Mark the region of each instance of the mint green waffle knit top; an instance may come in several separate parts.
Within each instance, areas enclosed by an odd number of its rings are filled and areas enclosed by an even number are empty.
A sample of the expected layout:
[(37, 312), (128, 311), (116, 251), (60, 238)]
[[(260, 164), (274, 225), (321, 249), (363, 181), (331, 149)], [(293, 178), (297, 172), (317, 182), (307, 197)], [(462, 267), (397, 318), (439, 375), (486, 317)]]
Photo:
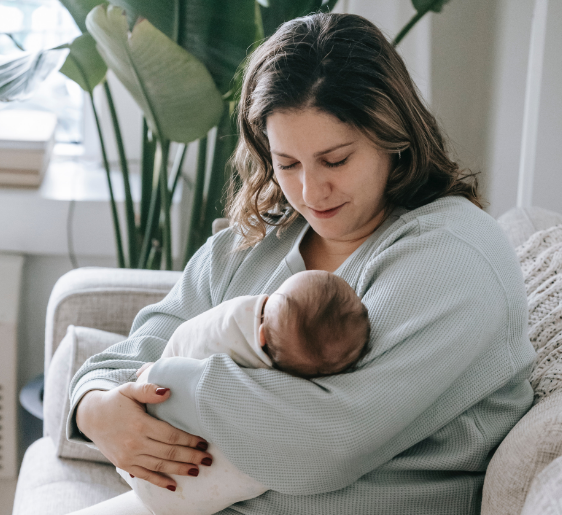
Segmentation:
[[(448, 197), (411, 211), (398, 209), (335, 271), (354, 288), (368, 309), (372, 328), (370, 352), (354, 372), (307, 380), (275, 370), (241, 368), (223, 353), (200, 361), (178, 357), (161, 360), (152, 368), (149, 381), (172, 390), (172, 398), (161, 404), (149, 406), (149, 412), (183, 430), (198, 435), (218, 445), (237, 467), (271, 489), (265, 494), (223, 510), (220, 515), (372, 515), (459, 515), (479, 513), (484, 472), (495, 448), (532, 404), (533, 394), (528, 379), (535, 354), (527, 335), (527, 304), (521, 271), (513, 249), (494, 219), (462, 197)], [(131, 379), (144, 362), (158, 360), (170, 336), (181, 323), (229, 299), (243, 295), (271, 294), (291, 275), (306, 269), (298, 247), (309, 225), (301, 218), (279, 237), (273, 228), (255, 248), (235, 252), (241, 239), (229, 228), (209, 239), (188, 264), (180, 280), (164, 300), (141, 311), (135, 319), (129, 338), (85, 362), (71, 383), (72, 407), (68, 425), (68, 437), (79, 440), (73, 412), (78, 400), (90, 389), (110, 389)]]

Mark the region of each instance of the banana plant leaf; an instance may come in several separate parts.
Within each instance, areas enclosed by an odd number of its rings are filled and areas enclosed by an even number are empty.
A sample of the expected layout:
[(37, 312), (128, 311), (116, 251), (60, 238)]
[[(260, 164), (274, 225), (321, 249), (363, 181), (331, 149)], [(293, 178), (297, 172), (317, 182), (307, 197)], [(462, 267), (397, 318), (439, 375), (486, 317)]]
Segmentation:
[(165, 34), (171, 39), (177, 42), (179, 19), (180, 12), (179, 8), (180, 4), (180, 0), (111, 0), (111, 4), (121, 8), (126, 12), (131, 30), (138, 17), (145, 18), (159, 30)]
[(69, 51), (68, 49), (50, 49), (38, 52), (25, 52), (7, 56), (0, 57), (0, 101), (5, 102), (25, 99), (31, 95), (36, 87), (47, 78), (50, 73), (59, 69), (64, 61)]
[(440, 12), (445, 4), (451, 0), (412, 0), (412, 3), (417, 12), (426, 12), (430, 10), (434, 12)]
[(87, 31), (85, 21), (88, 14), (92, 9), (98, 5), (105, 3), (105, 0), (59, 0), (69, 12), (80, 29), (83, 33)]
[(126, 10), (129, 22), (140, 17), (145, 18), (157, 28), (199, 59), (209, 70), (219, 90), (223, 94), (231, 90), (231, 81), (240, 63), (246, 56), (255, 38), (255, 0), (249, 0), (132, 0), (112, 0), (111, 3), (119, 6)]
[(95, 87), (102, 82), (106, 75), (107, 71), (107, 66), (97, 51), (95, 41), (90, 34), (85, 33), (74, 40), (69, 47), (70, 51), (60, 71), (62, 73), (75, 82), (86, 92), (92, 93)]
[(118, 7), (100, 5), (93, 9), (87, 17), (86, 26), (96, 41), (98, 50), (109, 67), (131, 94), (144, 113), (150, 128), (160, 140), (170, 140), (183, 143), (188, 143), (203, 136), (219, 121), (223, 108), (222, 98), (205, 66), (195, 57), (175, 43), (145, 19), (138, 21), (130, 33), (124, 12)]
[(269, 7), (265, 7), (260, 1), (261, 7), (261, 13), (264, 31), (264, 36), (268, 37), (274, 33), (281, 24), (297, 17), (304, 16), (311, 13), (320, 11), (327, 12), (331, 11), (335, 5), (337, 0), (268, 0)]

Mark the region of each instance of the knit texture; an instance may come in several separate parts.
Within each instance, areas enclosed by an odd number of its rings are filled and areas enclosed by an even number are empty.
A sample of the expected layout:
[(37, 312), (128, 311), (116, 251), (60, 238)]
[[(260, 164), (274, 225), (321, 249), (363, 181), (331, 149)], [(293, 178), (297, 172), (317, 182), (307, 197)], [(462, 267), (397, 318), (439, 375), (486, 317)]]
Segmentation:
[(537, 360), (531, 376), (531, 383), (535, 392), (535, 402), (561, 388), (562, 384), (562, 225), (558, 225), (546, 230), (538, 231), (527, 241), (515, 250), (520, 260), (529, 302), (529, 337), (537, 353)]
[[(165, 363), (150, 381), (173, 389), (168, 402), (152, 406), (155, 416), (165, 403), (173, 409), (175, 424), (182, 429), (198, 428), (199, 434), (218, 446), (239, 469), (271, 488), (263, 496), (228, 507), (220, 514), (277, 515), (285, 514), (360, 515), (466, 515), (479, 513), (484, 473), (493, 450), (532, 404), (533, 394), (528, 379), (535, 354), (527, 334), (527, 304), (524, 283), (516, 255), (495, 220), (463, 198), (445, 198), (393, 218), (361, 246), (335, 271), (354, 288), (368, 309), (372, 330), (371, 351), (354, 372), (309, 380), (299, 379), (276, 370), (241, 369), (225, 354), (216, 355), (193, 367), (186, 358), (169, 358), (170, 367), (182, 366), (184, 374), (173, 373), (168, 381)], [(180, 281), (163, 301), (142, 310), (135, 320), (130, 338), (87, 361), (71, 382), (73, 407), (87, 389), (127, 381), (143, 362), (157, 360), (174, 330), (184, 321), (228, 299), (243, 295), (269, 294), (298, 269), (287, 261), (307, 223), (301, 218), (279, 237), (274, 229), (255, 247), (236, 253), (240, 238), (227, 229), (209, 240), (190, 261)], [(71, 437), (76, 437), (71, 417), (69, 427)]]

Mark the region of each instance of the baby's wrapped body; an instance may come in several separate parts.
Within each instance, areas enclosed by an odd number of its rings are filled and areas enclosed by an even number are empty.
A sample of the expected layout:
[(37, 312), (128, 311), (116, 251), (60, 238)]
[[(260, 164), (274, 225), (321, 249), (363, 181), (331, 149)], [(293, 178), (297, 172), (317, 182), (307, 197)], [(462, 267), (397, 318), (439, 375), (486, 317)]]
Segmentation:
[[(366, 309), (351, 287), (342, 279), (326, 272), (311, 271), (296, 274), (289, 279), (271, 296), (263, 295), (238, 297), (225, 302), (179, 326), (166, 346), (161, 359), (176, 357), (201, 360), (219, 353), (228, 354), (238, 365), (248, 368), (276, 368), (304, 378), (335, 374), (350, 368), (365, 354), (370, 331)], [(208, 450), (213, 457), (212, 467), (200, 467), (198, 477), (172, 476), (178, 485), (174, 493), (137, 478), (133, 478), (125, 471), (116, 469), (142, 501), (149, 512), (155, 515), (211, 515), (237, 502), (263, 494), (268, 489), (262, 484), (236, 468), (216, 446), (210, 444)], [(138, 379), (142, 382), (149, 381), (149, 368)]]

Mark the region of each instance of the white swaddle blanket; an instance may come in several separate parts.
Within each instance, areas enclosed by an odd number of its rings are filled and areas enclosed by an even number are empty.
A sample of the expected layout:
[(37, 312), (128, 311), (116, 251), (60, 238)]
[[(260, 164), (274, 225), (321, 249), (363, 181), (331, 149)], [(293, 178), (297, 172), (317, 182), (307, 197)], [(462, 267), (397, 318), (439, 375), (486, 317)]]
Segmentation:
[[(225, 302), (180, 325), (173, 334), (164, 351), (162, 358), (177, 356), (203, 359), (218, 353), (225, 353), (241, 366), (249, 368), (271, 368), (271, 360), (262, 350), (259, 340), (259, 328), (263, 306), (267, 295), (238, 297)], [(178, 486), (174, 493), (138, 478), (131, 478), (128, 473), (118, 468), (118, 472), (143, 502), (150, 512), (156, 515), (211, 515), (235, 503), (258, 496), (268, 490), (265, 486), (236, 468), (216, 446), (210, 443), (208, 451), (213, 457), (213, 463), (210, 467), (200, 466), (198, 477), (172, 475)], [(148, 370), (139, 377), (138, 382), (147, 382)]]

